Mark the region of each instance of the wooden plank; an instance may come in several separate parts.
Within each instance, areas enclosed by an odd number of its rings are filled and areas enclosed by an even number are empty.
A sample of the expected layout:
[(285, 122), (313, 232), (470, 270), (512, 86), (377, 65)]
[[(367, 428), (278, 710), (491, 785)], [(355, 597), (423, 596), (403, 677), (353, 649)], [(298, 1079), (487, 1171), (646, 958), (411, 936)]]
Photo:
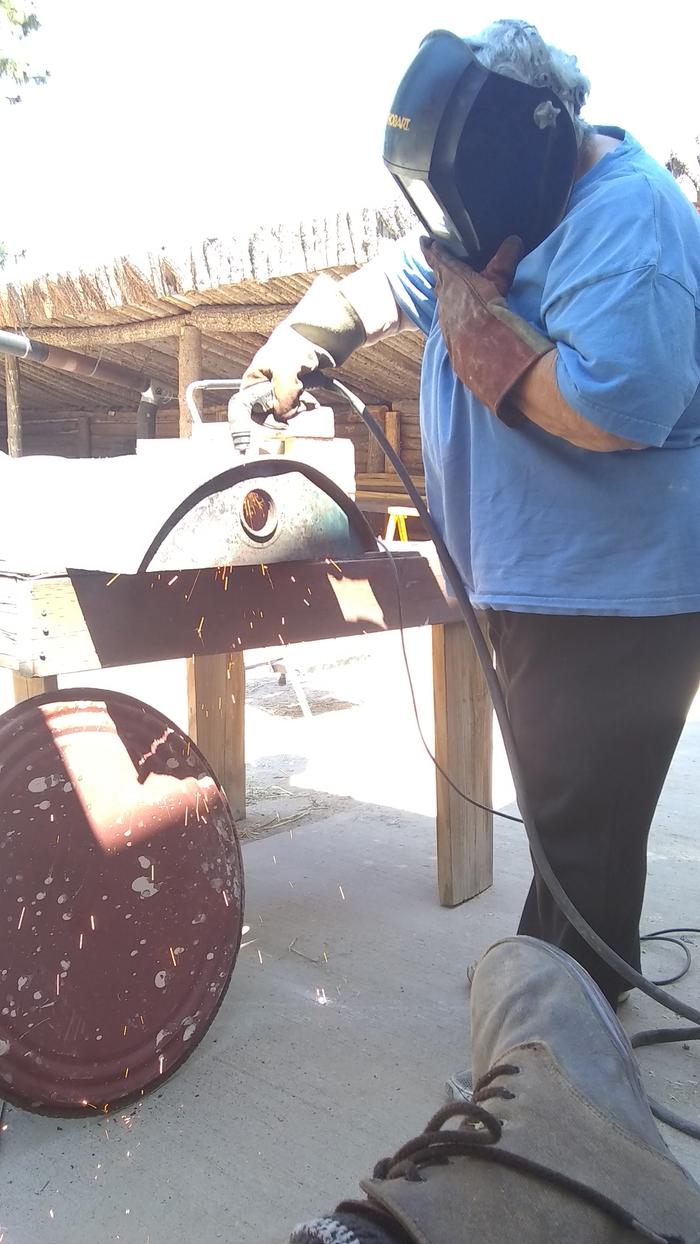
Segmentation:
[(245, 750), (245, 671), (243, 653), (197, 656), (188, 664), (189, 732), (209, 762), (226, 794), (235, 820), (244, 819), (246, 812)]
[(49, 691), (56, 691), (58, 687), (58, 681), (56, 676), (40, 677), (31, 677), (13, 672), (13, 685), (14, 703), (17, 704)]
[(77, 425), (77, 434), (78, 456), (85, 458), (92, 458), (92, 420), (88, 417), (79, 421)]
[(9, 456), (18, 457), (22, 455), (23, 447), (21, 402), (20, 391), (20, 372), (18, 359), (7, 354), (5, 361), (6, 402), (7, 418), (7, 447)]
[[(394, 486), (400, 488), (404, 486), (392, 470), (392, 474), (377, 474), (361, 473), (360, 479), (364, 487), (368, 488), (375, 487), (379, 489), (384, 489)], [(425, 485), (425, 479), (423, 475), (417, 475), (412, 477), (416, 486), (422, 489)]]
[(43, 675), (96, 669), (186, 656), (238, 652), (254, 648), (398, 628), (397, 569), (405, 627), (452, 621), (457, 615), (455, 603), (446, 593), (434, 550), (426, 541), (395, 554), (393, 564), (385, 554), (373, 553), (349, 560), (271, 564), (262, 574), (259, 566), (231, 568), (230, 573), (213, 569), (133, 575), (76, 572), (71, 576), (22, 579), (31, 608), (25, 607), (23, 594), (13, 609), (14, 594), (3, 589), (0, 575), (0, 602), (7, 601), (0, 631), (15, 636), (0, 653), (0, 664), (27, 674)]
[[(461, 621), (433, 627), (433, 660), (436, 760), (458, 788), (479, 802), (491, 807), (492, 773), (492, 711), (485, 679), (466, 627)], [(455, 906), (473, 897), (491, 885), (493, 880), (492, 815), (467, 803), (437, 771), (437, 845), (439, 894), (442, 905)]]
[[(381, 447), (368, 428), (366, 433), (367, 441), (366, 468), (368, 473), (373, 473), (381, 472), (384, 468), (385, 457)], [(378, 423), (384, 432), (387, 407), (370, 407), (370, 413)]]
[[(397, 455), (401, 455), (401, 416), (399, 411), (393, 410), (389, 410), (386, 415), (385, 424), (385, 432), (387, 439)], [(385, 458), (384, 467), (385, 472), (393, 472), (393, 467), (387, 458)]]

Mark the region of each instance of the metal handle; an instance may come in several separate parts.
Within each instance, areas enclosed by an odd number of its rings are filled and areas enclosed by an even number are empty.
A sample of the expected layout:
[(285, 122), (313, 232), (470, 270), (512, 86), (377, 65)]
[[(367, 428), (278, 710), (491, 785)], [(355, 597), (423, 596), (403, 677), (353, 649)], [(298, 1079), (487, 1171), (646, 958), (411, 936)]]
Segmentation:
[(187, 408), (192, 418), (193, 423), (202, 424), (202, 418), (199, 410), (194, 400), (194, 394), (199, 391), (210, 390), (228, 391), (237, 392), (241, 384), (241, 379), (214, 379), (212, 380), (200, 380), (190, 383), (185, 389), (185, 400)]

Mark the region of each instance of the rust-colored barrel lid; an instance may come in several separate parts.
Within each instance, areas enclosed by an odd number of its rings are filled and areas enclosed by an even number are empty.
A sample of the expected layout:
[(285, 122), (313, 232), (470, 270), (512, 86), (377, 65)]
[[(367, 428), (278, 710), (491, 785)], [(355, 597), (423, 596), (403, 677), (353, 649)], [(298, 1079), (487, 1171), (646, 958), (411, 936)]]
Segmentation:
[(114, 1108), (149, 1091), (182, 1062), (202, 1038), (223, 999), (239, 949), (243, 913), (243, 874), (235, 825), (224, 792), (198, 748), (173, 722), (140, 701), (112, 691), (78, 689), (32, 698), (0, 716), (0, 1096), (29, 1109), (66, 1114)]

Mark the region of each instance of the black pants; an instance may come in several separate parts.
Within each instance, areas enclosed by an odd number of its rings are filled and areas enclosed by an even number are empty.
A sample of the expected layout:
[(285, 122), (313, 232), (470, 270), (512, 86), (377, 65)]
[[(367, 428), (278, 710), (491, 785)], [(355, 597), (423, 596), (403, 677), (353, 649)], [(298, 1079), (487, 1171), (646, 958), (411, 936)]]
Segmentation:
[[(634, 967), (640, 967), (639, 924), (645, 887), (647, 838), (656, 805), (692, 700), (700, 682), (700, 613), (647, 618), (556, 616), (488, 611), (488, 625), (534, 818), (553, 869), (572, 901), (600, 936)], [(592, 952), (560, 912), (536, 869), (518, 931), (562, 947), (586, 968), (613, 1004), (626, 984)]]

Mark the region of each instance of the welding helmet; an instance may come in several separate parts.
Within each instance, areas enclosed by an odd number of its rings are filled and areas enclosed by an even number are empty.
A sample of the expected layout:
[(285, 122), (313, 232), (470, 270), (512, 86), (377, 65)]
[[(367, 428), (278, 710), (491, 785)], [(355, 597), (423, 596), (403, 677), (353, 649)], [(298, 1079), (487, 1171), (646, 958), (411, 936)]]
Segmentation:
[(384, 162), (431, 237), (444, 243), (457, 257), (467, 260), (474, 269), (481, 270), (508, 235), (521, 237), (526, 253), (535, 248), (562, 219), (572, 187), (578, 152), (574, 123), (565, 105), (550, 88), (532, 86), (482, 66), (464, 39), (440, 29), (427, 36), (401, 82), (388, 118), (384, 148)]

